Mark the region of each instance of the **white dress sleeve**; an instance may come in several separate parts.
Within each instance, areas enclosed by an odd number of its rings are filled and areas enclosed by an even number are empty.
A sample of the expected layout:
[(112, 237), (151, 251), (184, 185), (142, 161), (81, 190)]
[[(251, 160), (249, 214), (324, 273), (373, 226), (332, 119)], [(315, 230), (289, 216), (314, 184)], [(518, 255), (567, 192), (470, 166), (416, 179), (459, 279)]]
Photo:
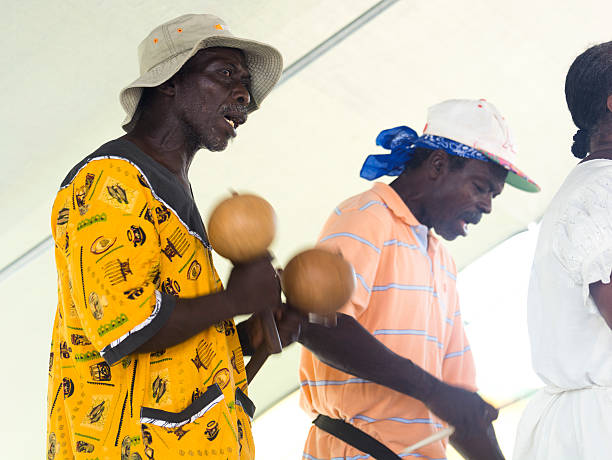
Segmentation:
[(580, 186), (571, 194), (555, 225), (553, 236), (553, 251), (575, 285), (581, 287), (585, 304), (594, 313), (599, 313), (589, 294), (589, 285), (599, 281), (605, 284), (609, 283), (612, 269), (612, 171), (593, 178), (593, 181)]

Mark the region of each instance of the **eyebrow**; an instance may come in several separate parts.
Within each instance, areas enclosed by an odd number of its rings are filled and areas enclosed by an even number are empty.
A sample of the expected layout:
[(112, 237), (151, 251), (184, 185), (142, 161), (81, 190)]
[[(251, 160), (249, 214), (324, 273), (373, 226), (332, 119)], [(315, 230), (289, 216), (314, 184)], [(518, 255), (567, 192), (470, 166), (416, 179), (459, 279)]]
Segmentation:
[[(238, 67), (235, 63), (231, 62), (229, 62), (226, 58), (222, 57), (218, 56), (220, 57), (215, 57), (211, 58), (208, 64), (219, 63), (224, 64), (230, 66), (234, 69), (238, 69)], [(242, 64), (239, 66), (243, 68), (248, 72), (248, 66), (242, 66)]]

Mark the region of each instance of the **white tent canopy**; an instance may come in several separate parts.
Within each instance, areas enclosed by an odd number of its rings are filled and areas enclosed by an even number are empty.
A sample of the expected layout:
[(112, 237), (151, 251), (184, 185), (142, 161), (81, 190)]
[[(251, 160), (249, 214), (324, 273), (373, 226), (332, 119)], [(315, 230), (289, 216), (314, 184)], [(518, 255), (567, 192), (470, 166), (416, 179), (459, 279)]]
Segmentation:
[[(574, 160), (569, 151), (574, 128), (565, 105), (563, 88), (566, 71), (574, 57), (592, 43), (610, 40), (609, 19), (612, 5), (597, 0), (492, 2), (483, 0), (431, 1), (314, 0), (284, 1), (225, 0), (164, 2), (129, 0), (43, 2), (39, 0), (5, 3), (0, 21), (4, 35), (0, 81), (4, 89), (0, 117), (3, 126), (0, 149), (4, 165), (0, 170), (0, 203), (2, 214), (0, 264), (1, 301), (6, 315), (0, 330), (6, 363), (2, 389), (4, 407), (13, 417), (1, 426), (3, 445), (16, 446), (12, 458), (35, 458), (44, 447), (46, 372), (51, 324), (56, 306), (55, 271), (50, 246), (43, 243), (31, 258), (22, 256), (48, 238), (51, 205), (61, 180), (74, 164), (107, 140), (123, 135), (119, 125), (124, 116), (118, 102), (118, 91), (138, 75), (136, 46), (155, 25), (186, 12), (211, 12), (225, 19), (234, 34), (270, 43), (283, 52), (286, 68), (300, 62), (239, 131), (236, 141), (223, 153), (198, 152), (189, 176), (203, 216), (230, 188), (260, 194), (273, 203), (279, 218), (279, 233), (272, 249), (281, 265), (299, 249), (313, 244), (326, 217), (340, 200), (371, 186), (357, 176), (365, 155), (377, 152), (373, 139), (381, 129), (404, 124), (419, 131), (425, 123), (426, 107), (448, 98), (485, 98), (495, 104), (508, 119), (518, 145), (521, 167), (543, 187), (542, 194), (532, 195), (508, 188), (494, 203), (494, 212), (466, 237), (449, 245), (460, 268), (538, 219)], [(254, 383), (253, 394), (260, 411), (297, 386), (297, 345), (282, 357), (271, 359)], [(215, 259), (223, 277), (229, 272), (228, 263)]]

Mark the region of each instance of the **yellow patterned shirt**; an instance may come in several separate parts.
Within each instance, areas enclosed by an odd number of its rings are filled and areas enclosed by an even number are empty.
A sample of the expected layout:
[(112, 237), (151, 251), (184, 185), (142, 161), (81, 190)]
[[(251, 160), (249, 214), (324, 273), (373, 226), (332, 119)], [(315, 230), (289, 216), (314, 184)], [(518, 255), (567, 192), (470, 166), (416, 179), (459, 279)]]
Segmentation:
[(176, 297), (202, 296), (221, 290), (222, 284), (212, 264), (211, 250), (201, 218), (192, 197), (168, 170), (126, 140), (120, 139), (105, 144), (74, 167), (63, 182), (53, 207), (52, 222), (58, 280), (58, 306), (53, 328), (49, 370), (48, 405), (48, 460), (71, 459), (163, 460), (178, 458), (253, 459), (254, 451), (250, 423), (255, 408), (246, 395), (246, 377), (241, 348), (234, 322), (229, 319), (206, 330), (178, 345), (153, 353), (135, 353), (137, 349), (161, 329), (172, 311)]

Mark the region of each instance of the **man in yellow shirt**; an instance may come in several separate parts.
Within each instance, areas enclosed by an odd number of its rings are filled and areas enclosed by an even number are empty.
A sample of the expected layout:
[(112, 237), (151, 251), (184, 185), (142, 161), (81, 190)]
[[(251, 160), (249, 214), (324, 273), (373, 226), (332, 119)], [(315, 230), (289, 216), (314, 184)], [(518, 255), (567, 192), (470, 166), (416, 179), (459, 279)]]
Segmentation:
[[(49, 370), (48, 411), (48, 460), (83, 458), (132, 460), (201, 457), (229, 459), (253, 459), (254, 449), (250, 426), (255, 405), (248, 399), (243, 354), (256, 347), (262, 338), (254, 317), (236, 326), (231, 318), (238, 314), (256, 313), (280, 303), (277, 275), (267, 258), (234, 268), (225, 291), (213, 266), (210, 247), (202, 220), (194, 201), (187, 175), (191, 161), (198, 149), (221, 150), (274, 86), (282, 71), (282, 56), (271, 46), (234, 37), (221, 19), (210, 15), (184, 15), (155, 28), (139, 47), (141, 77), (121, 91), (121, 102), (128, 115), (123, 124), (127, 134), (104, 145), (76, 165), (63, 181), (53, 206), (52, 223), (58, 279), (58, 305), (53, 331)], [(293, 340), (297, 328), (286, 316), (278, 322), (285, 344)]]

